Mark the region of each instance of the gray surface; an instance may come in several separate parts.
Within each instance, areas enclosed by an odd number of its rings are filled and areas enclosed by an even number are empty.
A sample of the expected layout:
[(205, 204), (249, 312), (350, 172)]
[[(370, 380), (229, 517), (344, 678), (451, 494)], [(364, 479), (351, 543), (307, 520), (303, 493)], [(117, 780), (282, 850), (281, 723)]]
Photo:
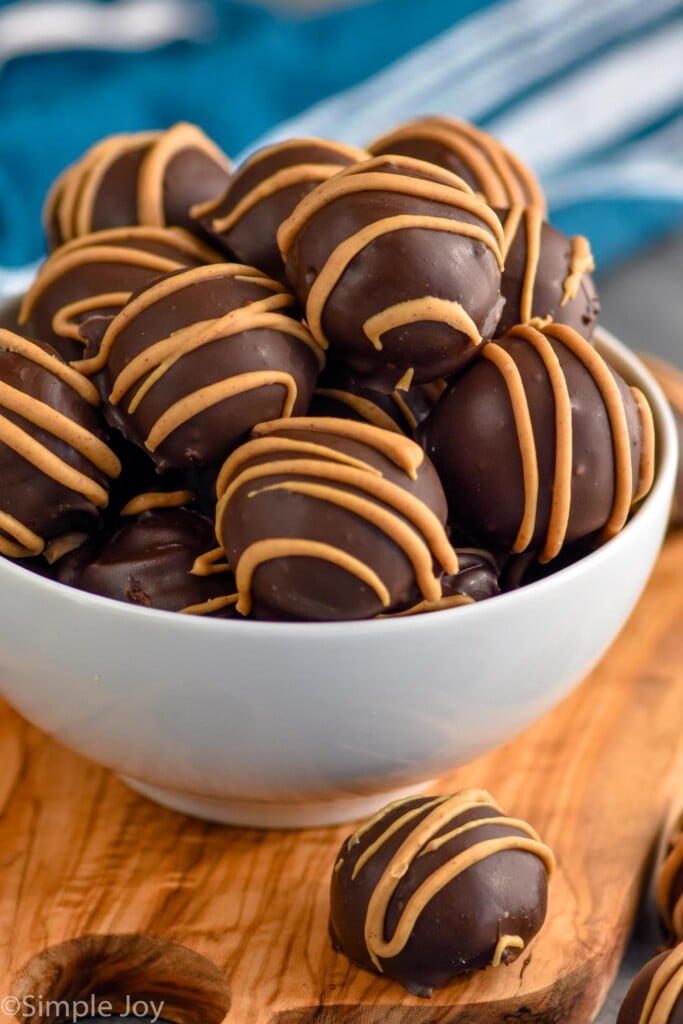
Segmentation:
[(600, 319), (603, 325), (631, 348), (655, 353), (683, 367), (683, 234), (673, 237), (649, 251), (642, 256), (618, 269), (598, 278), (602, 309)]
[[(598, 279), (602, 308), (600, 319), (603, 325), (633, 349), (655, 353), (683, 367), (683, 272), (683, 235), (678, 235), (657, 246), (637, 259)], [(662, 937), (657, 924), (654, 895), (651, 889), (645, 896), (638, 923), (618, 977), (605, 1004), (595, 1024), (615, 1024), (619, 1006), (635, 974), (660, 949)]]

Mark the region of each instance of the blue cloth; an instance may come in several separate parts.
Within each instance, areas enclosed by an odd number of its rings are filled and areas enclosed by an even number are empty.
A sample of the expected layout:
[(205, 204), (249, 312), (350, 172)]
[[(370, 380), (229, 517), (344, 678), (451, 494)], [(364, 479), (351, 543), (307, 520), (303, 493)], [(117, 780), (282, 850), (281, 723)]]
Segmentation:
[(470, 119), (495, 132), (535, 168), (548, 192), (552, 219), (563, 231), (588, 234), (600, 267), (627, 256), (650, 240), (683, 225), (683, 4), (678, 0), (555, 0), (550, 5), (533, 0), (375, 0), (312, 16), (287, 15), (227, 0), (129, 0), (7, 3), (0, 0), (0, 293), (18, 287), (20, 279), (6, 270), (35, 262), (44, 250), (39, 213), (46, 190), (57, 173), (103, 134), (167, 126), (178, 120), (196, 121), (232, 155), (243, 155), (258, 144), (295, 134), (319, 134), (361, 144), (406, 118), (425, 113), (445, 113)]

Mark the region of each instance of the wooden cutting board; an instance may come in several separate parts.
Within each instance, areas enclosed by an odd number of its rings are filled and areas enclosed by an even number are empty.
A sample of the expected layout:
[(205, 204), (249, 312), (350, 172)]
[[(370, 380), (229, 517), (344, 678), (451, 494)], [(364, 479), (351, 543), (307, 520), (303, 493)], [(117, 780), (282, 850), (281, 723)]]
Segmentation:
[(552, 882), (549, 917), (543, 930), (518, 963), (456, 983), (426, 1001), (407, 995), (399, 986), (358, 970), (331, 949), (327, 934), (327, 886), (336, 851), (350, 828), (272, 833), (207, 825), (158, 808), (132, 793), (111, 774), (80, 759), (30, 727), (5, 706), (0, 715), (0, 989), (20, 999), (91, 993), (164, 999), (166, 1016), (179, 1024), (219, 1024), (225, 1018), (243, 1024), (495, 1024), (502, 1021), (589, 1024), (601, 1004), (622, 956), (662, 821), (676, 796), (683, 797), (683, 534), (668, 541), (648, 589), (620, 638), (593, 674), (565, 703), (511, 744), (441, 780), (440, 792), (471, 786), (488, 788), (507, 812), (529, 820), (556, 852), (559, 868)]

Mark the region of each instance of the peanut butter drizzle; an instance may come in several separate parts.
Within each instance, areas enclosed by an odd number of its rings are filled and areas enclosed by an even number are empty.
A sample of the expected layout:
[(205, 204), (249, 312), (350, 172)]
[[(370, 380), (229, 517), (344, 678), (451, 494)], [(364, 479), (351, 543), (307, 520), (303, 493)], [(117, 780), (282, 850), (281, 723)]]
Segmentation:
[(394, 143), (412, 140), (423, 140), (439, 144), (461, 159), (477, 182), (489, 205), (496, 207), (504, 207), (509, 204), (509, 192), (489, 154), (464, 134), (458, 134), (456, 123), (441, 123), (435, 119), (426, 119), (422, 121), (413, 121), (381, 137), (370, 145), (370, 152), (389, 154)]
[(293, 376), (283, 371), (262, 370), (244, 373), (232, 378), (222, 380), (195, 391), (172, 404), (154, 424), (145, 441), (145, 447), (153, 453), (171, 434), (185, 423), (213, 406), (240, 394), (272, 385), (282, 385), (286, 391), (281, 416), (290, 417), (297, 397), (297, 385)]
[(501, 965), (505, 952), (509, 949), (514, 948), (523, 950), (525, 946), (523, 938), (517, 935), (502, 935), (496, 945), (491, 962), (491, 967), (497, 967)]
[(403, 433), (390, 415), (369, 399), (338, 388), (316, 388), (315, 394), (322, 397), (333, 399), (347, 406), (362, 416), (363, 420), (376, 426), (397, 433)]
[(642, 392), (636, 387), (629, 388), (636, 402), (641, 422), (642, 436), (642, 447), (638, 483), (632, 501), (633, 505), (648, 493), (654, 481), (655, 469), (655, 430), (653, 416), (650, 406)]
[[(485, 202), (475, 196), (464, 181), (448, 171), (422, 161), (406, 157), (378, 157), (345, 169), (307, 195), (280, 227), (276, 238), (284, 260), (287, 256), (295, 237), (316, 213), (330, 203), (344, 196), (370, 191), (395, 194), (440, 203), (444, 206), (469, 212), (483, 222), (490, 233), (481, 228), (481, 239), (494, 253), (502, 268), (501, 248), (503, 243), (502, 227), (496, 214)], [(389, 158), (392, 164), (408, 171), (429, 172), (429, 179), (379, 170)], [(438, 221), (449, 218), (436, 216), (431, 219)]]
[(396, 387), (390, 394), (391, 399), (405, 420), (410, 430), (415, 430), (418, 424), (417, 420), (402, 394)]
[(541, 250), (541, 238), (543, 223), (541, 211), (534, 207), (527, 207), (524, 212), (526, 232), (526, 259), (520, 301), (520, 315), (522, 323), (527, 323), (533, 318), (533, 301)]
[(659, 967), (652, 978), (639, 1020), (639, 1024), (668, 1024), (672, 1011), (683, 991), (683, 943), (674, 948)]
[(274, 296), (272, 300), (267, 300), (234, 311), (217, 320), (200, 322), (177, 331), (169, 337), (151, 346), (130, 362), (116, 379), (109, 400), (116, 404), (145, 373), (149, 373), (128, 404), (128, 412), (133, 413), (150, 390), (179, 360), (196, 350), (216, 341), (223, 341), (236, 335), (260, 329), (277, 331), (299, 340), (314, 353), (321, 369), (322, 352), (312, 339), (304, 326), (286, 315), (271, 313), (265, 308), (269, 301), (273, 304), (279, 304), (280, 296)]
[(397, 382), (394, 389), (394, 393), (407, 392), (411, 386), (414, 375), (414, 368), (408, 368)]
[(240, 200), (228, 214), (214, 219), (211, 224), (212, 232), (228, 232), (239, 220), (263, 201), (280, 191), (293, 186), (314, 182), (321, 182), (335, 176), (344, 165), (321, 164), (302, 164), (281, 169), (257, 184)]
[[(573, 439), (571, 402), (565, 376), (553, 347), (545, 335), (533, 326), (528, 324), (514, 327), (509, 333), (526, 341), (535, 349), (541, 359), (552, 390), (555, 414), (555, 455), (550, 514), (544, 547), (538, 560), (542, 563), (548, 562), (558, 555), (563, 546), (570, 518), (573, 457)], [(533, 533), (536, 516), (534, 511)]]
[(0, 529), (6, 536), (0, 535), (0, 554), (13, 558), (33, 557), (39, 555), (44, 549), (44, 540), (37, 535), (9, 513), (0, 510)]
[[(372, 242), (384, 235), (399, 231), (415, 229), (425, 229), (469, 237), (482, 242), (492, 250), (502, 269), (502, 256), (492, 237), (484, 227), (440, 217), (402, 214), (375, 221), (349, 237), (334, 248), (311, 287), (306, 303), (306, 321), (315, 340), (325, 349), (330, 346), (322, 328), (324, 309), (329, 297), (345, 271), (355, 257)], [(413, 300), (416, 304), (423, 303), (426, 308), (425, 319), (430, 319), (429, 308), (434, 299), (428, 296)], [(414, 322), (419, 318), (415, 314), (409, 322)], [(387, 313), (386, 309), (370, 320)], [(482, 339), (477, 331), (477, 345)], [(418, 313), (418, 305), (413, 312)]]
[[(615, 472), (615, 492), (611, 514), (601, 536), (606, 540), (617, 534), (625, 525), (632, 503), (633, 483), (630, 448), (630, 438), (624, 405), (617, 385), (608, 365), (591, 345), (576, 332), (564, 325), (553, 323), (545, 332), (557, 339), (581, 361), (593, 379), (601, 394), (609, 420), (614, 450)], [(646, 440), (643, 436), (643, 447)]]
[(284, 538), (271, 538), (253, 543), (243, 553), (239, 560), (236, 571), (236, 583), (239, 596), (236, 606), (238, 612), (244, 615), (248, 615), (252, 608), (251, 587), (253, 576), (258, 567), (265, 562), (281, 558), (301, 557), (316, 558), (338, 566), (347, 572), (357, 577), (374, 591), (384, 607), (388, 606), (390, 602), (389, 592), (384, 584), (373, 570), (364, 563), (347, 552), (332, 545), (308, 539)]
[(42, 552), (45, 559), (50, 565), (54, 564), (66, 555), (80, 547), (88, 540), (88, 533), (73, 531), (52, 540), (46, 544)]
[(152, 491), (139, 494), (126, 503), (120, 512), (120, 516), (134, 516), (153, 509), (168, 508), (176, 508), (193, 503), (196, 499), (195, 493), (190, 490), (178, 490), (166, 492), (161, 491), (157, 492)]
[(113, 478), (119, 475), (121, 468), (119, 460), (107, 445), (85, 428), (45, 403), (30, 395), (0, 381), (0, 407), (14, 413), (44, 431), (65, 442), (98, 469)]
[(207, 615), (220, 610), (226, 607), (237, 604), (238, 598), (238, 594), (230, 594), (209, 599), (203, 602), (187, 606), (179, 610), (179, 613), (189, 615)]
[(142, 242), (157, 242), (161, 245), (173, 248), (195, 260), (206, 263), (214, 263), (220, 260), (220, 253), (183, 228), (175, 226), (131, 225), (127, 226), (98, 230), (66, 241), (53, 252), (41, 269), (41, 274), (54, 259), (84, 248), (98, 247), (105, 245), (135, 250), (135, 246), (126, 246), (126, 242), (134, 243), (138, 240)]
[[(130, 266), (149, 270), (160, 275), (183, 267), (185, 263), (142, 250), (123, 246), (94, 244), (89, 247), (82, 245), (70, 247), (66, 245), (55, 251), (41, 269), (31, 287), (23, 299), (19, 315), (19, 323), (23, 325), (28, 321), (39, 298), (57, 281), (66, 274), (83, 266), (105, 263)], [(100, 295), (93, 295), (78, 301), (83, 302), (91, 302), (90, 309), (103, 305)], [(130, 297), (130, 292), (116, 294), (125, 296), (124, 302)]]
[[(375, 474), (334, 462), (312, 459), (292, 459), (282, 458), (246, 467), (230, 482), (218, 501), (215, 521), (220, 524), (226, 509), (235, 492), (252, 481), (258, 481), (267, 476), (313, 477), (317, 481), (329, 481), (355, 488), (388, 506), (413, 525), (426, 542), (434, 556), (448, 573), (458, 572), (457, 555), (451, 546), (440, 520), (425, 503), (399, 486)], [(392, 514), (391, 529), (387, 536), (393, 540), (393, 529), (399, 530), (400, 521)], [(287, 439), (283, 439), (283, 452), (287, 452)], [(257, 490), (252, 490), (250, 497), (256, 494)], [(251, 457), (251, 452), (247, 452), (246, 457)]]
[(69, 212), (72, 219), (72, 225), (69, 233), (62, 231), (63, 237), (67, 239), (77, 235), (87, 234), (93, 231), (92, 219), (98, 191), (105, 176), (115, 161), (122, 155), (142, 148), (153, 143), (162, 133), (154, 131), (108, 137), (97, 144), (81, 161), (81, 171), (73, 199), (73, 207), (69, 206)]
[(56, 312), (52, 318), (50, 326), (54, 333), (63, 338), (68, 338), (85, 346), (88, 340), (80, 334), (81, 321), (77, 318), (84, 317), (88, 313), (98, 309), (117, 308), (123, 306), (130, 296), (131, 292), (112, 292), (92, 296), (75, 301), (64, 306)]
[(41, 472), (67, 488), (83, 495), (97, 507), (104, 508), (108, 502), (108, 495), (106, 490), (86, 475), (74, 469), (12, 422), (0, 414), (0, 441), (36, 467)]
[(17, 353), (53, 374), (79, 394), (87, 403), (93, 406), (98, 406), (100, 402), (99, 394), (93, 384), (57, 356), (48, 352), (35, 343), (14, 334), (4, 329), (0, 329), (0, 351), (5, 350)]
[(378, 451), (406, 473), (410, 479), (417, 480), (417, 471), (424, 461), (424, 452), (415, 442), (400, 434), (394, 435), (368, 424), (332, 417), (298, 417), (287, 420), (278, 420), (264, 421), (253, 427), (252, 437), (261, 437), (284, 430), (304, 430), (327, 433), (366, 444)]
[(531, 542), (535, 527), (539, 487), (538, 461), (530, 413), (523, 382), (516, 364), (510, 355), (493, 341), (482, 348), (482, 355), (496, 366), (503, 378), (509, 393), (517, 434), (521, 458), (524, 487), (524, 507), (521, 523), (512, 550), (517, 553), (524, 551)]
[(445, 610), (446, 609), (475, 603), (473, 598), (464, 594), (452, 594), (454, 595), (442, 596), (435, 601), (427, 600), (423, 600), (407, 609), (397, 612), (382, 614), (376, 617), (381, 618), (397, 618), (423, 614), (428, 612)]
[(219, 147), (196, 126), (185, 122), (179, 122), (159, 135), (143, 159), (139, 170), (137, 202), (139, 219), (143, 223), (162, 226), (167, 222), (164, 206), (164, 179), (168, 167), (175, 157), (185, 150), (195, 149), (211, 159), (229, 175), (233, 165)]
[(563, 292), (560, 302), (561, 307), (565, 306), (569, 301), (576, 298), (581, 282), (582, 276), (586, 273), (590, 273), (596, 268), (588, 239), (582, 236), (578, 235), (571, 238), (571, 251), (569, 271), (563, 283)]
[(448, 382), (444, 379), (439, 379), (435, 381), (420, 385), (422, 391), (433, 404), (437, 402), (448, 386)]
[(222, 547), (216, 547), (196, 558), (190, 571), (191, 575), (203, 576), (207, 576), (230, 571), (230, 567), (225, 559), (225, 553)]
[[(442, 323), (466, 335), (476, 347), (481, 343), (482, 337), (474, 322), (459, 302), (431, 296), (406, 300), (389, 307), (367, 319), (363, 325), (363, 330), (373, 346), (378, 351), (382, 349), (381, 337), (385, 332), (417, 322), (433, 322)], [(407, 390), (412, 381), (413, 371), (405, 371), (410, 373), (410, 377), (404, 385), (404, 378), (395, 386), (399, 390)]]
[(525, 211), (525, 207), (517, 204), (506, 210), (502, 221), (503, 231), (503, 242), (502, 251), (503, 257), (506, 262), (508, 257), (510, 248), (519, 228), (520, 223)]
[(284, 450), (293, 453), (299, 452), (369, 472), (379, 477), (382, 473), (362, 460), (357, 459), (324, 445), (295, 439), (287, 439), (286, 447), (280, 437), (256, 437), (248, 441), (248, 450), (246, 444), (239, 446), (226, 460), (219, 473), (216, 484), (216, 492), (218, 499), (223, 496), (231, 479), (235, 476), (244, 463), (255, 457), (272, 453), (279, 454)]
[(325, 485), (295, 480), (288, 480), (284, 483), (266, 485), (249, 493), (249, 497), (276, 490), (303, 495), (350, 511), (375, 526), (401, 548), (413, 567), (417, 584), (427, 601), (436, 602), (441, 596), (441, 581), (434, 575), (432, 551), (414, 529), (395, 515), (373, 501), (349, 492)]
[(677, 936), (683, 939), (683, 893), (678, 899), (673, 907), (669, 904), (674, 883), (678, 875), (683, 869), (683, 838), (679, 835), (672, 838), (672, 847), (669, 851), (660, 869), (657, 884), (657, 904), (662, 919), (666, 927)]
[[(105, 368), (116, 339), (135, 318), (158, 302), (194, 284), (221, 278), (231, 278), (261, 285), (276, 294), (259, 299), (259, 303), (268, 302), (267, 309), (282, 308), (294, 305), (295, 299), (281, 284), (254, 270), (246, 275), (244, 265), (223, 263), (190, 268), (171, 277), (167, 277), (151, 285), (133, 299), (119, 312), (106, 331), (98, 354), (90, 359), (78, 361), (73, 364), (81, 374), (91, 375)], [(191, 325), (183, 331), (192, 333), (216, 322), (209, 320), (199, 325)], [(153, 345), (140, 355), (156, 350)], [(186, 337), (179, 331), (172, 337)], [(259, 309), (267, 308), (260, 304)]]
[[(358, 860), (352, 877), (355, 878), (364, 865), (379, 851), (387, 840), (420, 813), (428, 812), (406, 837), (387, 864), (371, 895), (367, 909), (364, 932), (366, 948), (376, 968), (382, 972), (380, 958), (388, 959), (397, 955), (403, 950), (422, 911), (438, 892), (470, 867), (501, 851), (516, 850), (530, 852), (542, 860), (549, 875), (554, 871), (555, 861), (551, 851), (524, 822), (513, 819), (494, 819), (496, 824), (509, 825), (527, 834), (523, 836), (512, 835), (480, 841), (436, 867), (406, 901), (393, 934), (389, 940), (384, 939), (387, 910), (400, 881), (410, 869), (411, 865), (433, 842), (443, 827), (467, 811), (484, 806), (499, 810), (486, 792), (479, 790), (466, 790), (431, 805), (414, 808), (391, 824), (364, 852)], [(470, 827), (494, 823), (490, 819), (479, 821)]]

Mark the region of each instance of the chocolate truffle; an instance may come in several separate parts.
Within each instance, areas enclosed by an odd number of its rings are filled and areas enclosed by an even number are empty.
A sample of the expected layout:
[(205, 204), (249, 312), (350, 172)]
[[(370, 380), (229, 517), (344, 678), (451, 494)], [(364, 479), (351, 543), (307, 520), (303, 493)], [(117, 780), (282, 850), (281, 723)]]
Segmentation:
[(674, 417), (677, 431), (679, 446), (679, 455), (675, 489), (670, 513), (669, 526), (674, 529), (680, 528), (683, 524), (683, 372), (677, 367), (665, 360), (647, 353), (639, 353), (639, 357), (645, 364), (655, 378), (662, 390), (668, 402)]
[(284, 266), (276, 241), (277, 231), (284, 220), (288, 218), (300, 200), (317, 185), (331, 177), (343, 168), (368, 158), (365, 151), (333, 141), (312, 138), (289, 140), (261, 149), (250, 157), (232, 176), (223, 195), (193, 208), (192, 215), (199, 220), (209, 234), (215, 237), (242, 262), (256, 267), (275, 278), (285, 280)]
[(546, 222), (537, 208), (516, 206), (506, 211), (498, 211), (503, 224), (505, 240), (504, 253), (505, 265), (501, 282), (501, 291), (506, 301), (494, 337), (501, 337), (517, 324), (529, 322), (533, 319), (547, 320), (566, 324), (590, 340), (600, 307), (595, 287), (590, 272), (595, 268), (588, 240), (581, 235), (569, 238)]
[(258, 424), (252, 439), (235, 451), (220, 470), (217, 486), (216, 534), (235, 572), (239, 594), (238, 611), (247, 614), (253, 605), (261, 616), (313, 620), (360, 619), (407, 604), (416, 589), (425, 600), (438, 600), (441, 595), (440, 575), (458, 571), (457, 558), (445, 534), (446, 502), (436, 472), (419, 447), (407, 437), (363, 423), (333, 418), (303, 418)]
[(306, 309), (306, 322), (317, 341), (364, 379), (367, 387), (387, 392), (447, 376), (473, 358), (479, 346), (493, 334), (501, 312), (502, 229), (498, 217), (461, 179), (442, 169), (410, 157), (378, 157), (342, 171), (307, 195), (277, 233), (289, 280)]
[(79, 330), (83, 321), (92, 316), (113, 316), (123, 307), (133, 293), (160, 276), (184, 267), (217, 262), (220, 256), (182, 228), (124, 227), (95, 232), (66, 243), (54, 252), (43, 265), (22, 303), (19, 322), (29, 335), (53, 345), (67, 361), (78, 360), (83, 356), (86, 340)]
[(102, 372), (109, 398), (104, 413), (127, 438), (150, 452), (158, 471), (218, 465), (259, 420), (306, 413), (324, 358), (305, 326), (295, 319), (295, 300), (282, 286), (254, 269), (235, 264), (216, 264), (176, 272), (159, 279), (132, 298), (109, 325), (97, 357), (79, 365), (84, 373)]
[(426, 417), (447, 386), (446, 381), (441, 380), (427, 384), (413, 386), (407, 391), (393, 390), (389, 395), (359, 385), (344, 367), (337, 365), (327, 367), (319, 379), (309, 411), (311, 416), (328, 416), (338, 418), (347, 418), (411, 436), (416, 428)]
[(657, 902), (661, 919), (668, 936), (678, 942), (683, 941), (683, 814), (678, 820), (670, 836), (665, 858), (660, 867), (657, 884)]
[(527, 823), (506, 816), (485, 790), (466, 790), (451, 796), (413, 796), (389, 804), (343, 842), (332, 874), (330, 929), (334, 945), (361, 968), (377, 971), (402, 984), (411, 994), (426, 997), (464, 972), (512, 963), (540, 930), (546, 915), (548, 878), (554, 869), (554, 855)]
[(638, 388), (630, 388), (585, 339), (566, 325), (552, 324), (540, 330), (531, 325), (516, 326), (504, 339), (486, 344), (478, 360), (453, 381), (420, 429), (423, 445), (437, 467), (449, 501), (452, 523), (484, 546), (504, 553), (538, 549), (541, 562), (555, 558), (564, 546), (599, 531), (603, 540), (621, 531), (635, 502), (648, 493), (654, 474), (654, 429), (650, 408)]
[(201, 615), (233, 615), (237, 598), (234, 588), (234, 580), (223, 558), (216, 558), (214, 531), (212, 521), (182, 506), (192, 498), (187, 492), (139, 494), (121, 512), (128, 520), (105, 542), (87, 544), (63, 558), (58, 564), (57, 579), (64, 584), (112, 599), (163, 610)]
[(669, 952), (665, 952), (654, 958), (640, 970), (628, 992), (620, 1009), (617, 1019), (617, 1024), (683, 1024), (683, 944)]
[(471, 124), (448, 117), (426, 116), (403, 124), (372, 142), (368, 149), (373, 154), (401, 154), (427, 161), (445, 168), (461, 177), (492, 206), (506, 209), (514, 205), (533, 206), (545, 215), (545, 200), (541, 186), (529, 168), (513, 153), (501, 144), (495, 137)]
[(455, 547), (459, 567), (456, 574), (445, 574), (441, 579), (442, 596), (436, 601), (417, 600), (407, 608), (381, 617), (400, 617), (447, 609), (477, 602), (500, 594), (499, 571), (496, 560), (492, 554), (481, 549)]
[(107, 444), (107, 435), (96, 408), (100, 400), (93, 385), (65, 363), (52, 348), (26, 340), (5, 330), (0, 330), (0, 526), (0, 553), (15, 558), (31, 557), (43, 552), (48, 541), (62, 549), (75, 546), (91, 528), (108, 502), (110, 480), (120, 473), (119, 461)]
[(189, 213), (189, 207), (220, 195), (225, 189), (232, 168), (229, 159), (197, 126), (180, 122), (166, 131), (155, 131), (107, 137), (96, 144), (58, 178), (48, 194), (44, 210), (44, 222), (50, 247), (54, 248), (71, 239), (99, 230), (140, 224), (150, 226), (180, 226), (196, 232), (198, 226)]

